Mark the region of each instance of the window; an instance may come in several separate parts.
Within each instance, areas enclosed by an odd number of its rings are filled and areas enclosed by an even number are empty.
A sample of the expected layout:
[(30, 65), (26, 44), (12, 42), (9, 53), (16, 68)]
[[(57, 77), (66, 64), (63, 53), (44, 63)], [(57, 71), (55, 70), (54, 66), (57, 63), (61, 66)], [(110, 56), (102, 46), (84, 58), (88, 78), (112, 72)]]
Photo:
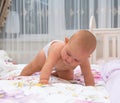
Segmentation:
[[(20, 35), (27, 34), (34, 34), (38, 35), (51, 34), (55, 34), (53, 33), (59, 34), (60, 31), (70, 30), (85, 29), (89, 29), (89, 20), (92, 15), (94, 15), (96, 20), (96, 24), (97, 28), (111, 28), (111, 27), (115, 28), (120, 27), (120, 1), (118, 0), (12, 0), (12, 3), (11, 10), (16, 11), (18, 12), (20, 19)], [(61, 10), (62, 7), (61, 7), (59, 11), (59, 5), (65, 7)], [(49, 14), (52, 10), (52, 14), (51, 15)], [(56, 15), (55, 13), (57, 12), (58, 14)]]
[(66, 29), (88, 29), (89, 27), (89, 0), (65, 0), (65, 15), (66, 25)]
[(12, 3), (12, 5), (11, 10), (16, 11), (18, 11), (20, 19), (20, 34), (44, 34), (48, 33), (48, 0), (13, 0)]

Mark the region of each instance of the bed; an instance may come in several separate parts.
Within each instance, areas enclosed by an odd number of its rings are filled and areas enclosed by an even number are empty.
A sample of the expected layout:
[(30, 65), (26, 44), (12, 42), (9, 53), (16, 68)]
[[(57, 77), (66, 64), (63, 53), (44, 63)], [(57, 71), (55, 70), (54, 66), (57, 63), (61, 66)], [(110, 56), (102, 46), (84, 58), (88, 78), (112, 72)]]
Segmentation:
[(39, 73), (36, 73), (31, 76), (18, 76), (22, 69), (26, 64), (15, 64), (12, 59), (12, 58), (9, 57), (6, 51), (2, 50), (0, 52), (0, 103), (25, 103), (26, 100), (27, 102), (28, 103), (110, 103), (109, 95), (105, 87), (105, 82), (104, 82), (99, 70), (99, 66), (94, 64), (92, 65), (91, 66), (92, 70), (95, 80), (95, 87), (91, 86), (84, 86), (84, 81), (80, 71), (81, 73), (79, 65), (78, 68), (77, 66), (74, 72), (74, 80), (70, 81), (68, 81), (52, 76), (51, 75), (50, 82), (52, 82), (48, 85), (40, 85), (38, 84), (39, 78)]

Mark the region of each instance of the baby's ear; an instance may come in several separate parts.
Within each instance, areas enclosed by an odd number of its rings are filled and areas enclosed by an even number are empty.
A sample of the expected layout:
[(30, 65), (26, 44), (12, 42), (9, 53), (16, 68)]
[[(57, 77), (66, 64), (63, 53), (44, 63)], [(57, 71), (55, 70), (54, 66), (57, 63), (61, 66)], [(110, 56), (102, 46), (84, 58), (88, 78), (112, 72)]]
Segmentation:
[(70, 38), (65, 37), (65, 43), (68, 43), (69, 39)]

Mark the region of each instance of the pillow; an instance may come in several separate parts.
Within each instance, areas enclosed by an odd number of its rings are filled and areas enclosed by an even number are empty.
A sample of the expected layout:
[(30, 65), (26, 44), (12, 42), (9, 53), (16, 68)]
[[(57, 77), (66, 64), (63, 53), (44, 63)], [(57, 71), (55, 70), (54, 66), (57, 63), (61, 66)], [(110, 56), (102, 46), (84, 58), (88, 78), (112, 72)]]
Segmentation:
[(115, 60), (110, 60), (102, 64), (101, 63), (100, 71), (102, 76), (105, 82), (106, 81), (113, 75), (111, 74), (115, 73), (116, 71), (120, 71), (120, 59), (113, 59)]
[(101, 66), (101, 73), (103, 78), (105, 82), (105, 86), (109, 94), (111, 103), (119, 103), (120, 101), (119, 102), (120, 92), (120, 87), (119, 89), (120, 83), (120, 59), (113, 59), (115, 60), (110, 60), (102, 65)]
[(0, 50), (0, 60), (8, 62), (12, 61), (12, 58), (9, 57), (6, 51), (2, 50)]

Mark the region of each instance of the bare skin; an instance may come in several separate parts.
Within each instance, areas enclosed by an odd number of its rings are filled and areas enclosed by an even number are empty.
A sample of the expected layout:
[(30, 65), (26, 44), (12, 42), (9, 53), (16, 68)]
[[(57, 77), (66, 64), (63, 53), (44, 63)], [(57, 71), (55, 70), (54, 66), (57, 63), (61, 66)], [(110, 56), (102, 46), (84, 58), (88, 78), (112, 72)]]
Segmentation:
[(89, 60), (89, 58), (91, 54), (94, 50), (96, 46), (96, 40), (94, 36), (89, 32), (85, 30), (82, 30), (77, 32), (69, 39), (67, 38), (66, 37), (64, 42), (59, 42), (59, 41), (52, 43), (49, 49), (48, 53), (48, 57), (46, 59), (44, 51), (42, 50), (38, 53), (36, 57), (24, 68), (20, 75), (22, 76), (26, 76), (31, 75), (36, 72), (40, 72), (40, 79), (39, 83), (46, 84), (50, 83), (49, 82), (49, 79), (52, 72), (53, 68), (55, 68), (56, 72), (52, 74), (54, 75), (67, 80), (72, 80), (74, 75), (73, 74), (73, 70), (74, 70), (76, 66), (80, 65), (82, 73), (84, 77), (85, 85), (87, 86), (89, 85), (94, 86), (94, 79), (91, 70)]

